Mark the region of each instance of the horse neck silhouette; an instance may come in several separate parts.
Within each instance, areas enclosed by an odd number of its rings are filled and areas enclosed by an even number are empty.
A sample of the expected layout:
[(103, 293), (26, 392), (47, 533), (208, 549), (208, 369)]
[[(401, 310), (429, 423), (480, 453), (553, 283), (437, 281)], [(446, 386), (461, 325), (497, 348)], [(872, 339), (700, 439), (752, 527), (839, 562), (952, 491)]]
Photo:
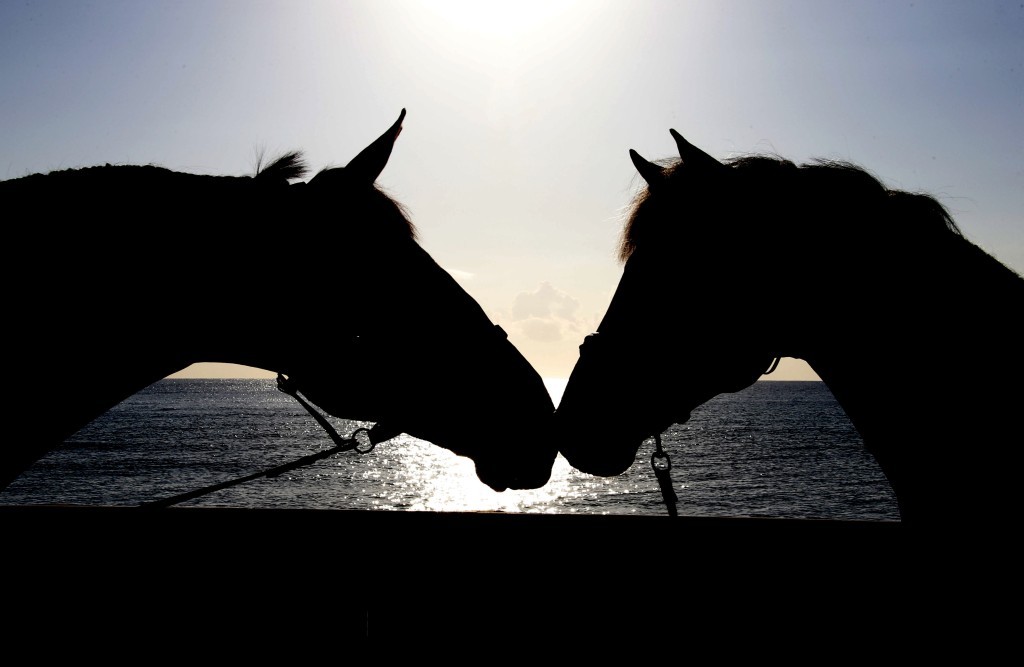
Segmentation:
[(642, 440), (690, 417), (690, 412), (719, 393), (738, 391), (752, 384), (781, 356), (805, 359), (835, 395), (891, 483), (904, 521), (969, 523), (1017, 513), (1014, 475), (1024, 368), (1019, 319), (1024, 303), (1024, 280), (964, 237), (942, 206), (931, 197), (887, 189), (866, 172), (849, 164), (821, 162), (801, 166), (773, 157), (751, 157), (720, 163), (673, 132), (681, 159), (655, 165), (631, 150), (633, 162), (648, 185), (635, 202), (619, 251), (625, 265), (621, 281), (597, 332), (585, 341), (556, 413), (562, 453), (575, 468), (598, 475), (616, 475), (632, 465)]
[(24, 427), (21, 438), (0, 449), (0, 490), (31, 463), (109, 408), (154, 382), (199, 361), (236, 363), (282, 373), (312, 402), (333, 416), (385, 423), (391, 433), (405, 432), (474, 459), (480, 479), (495, 489), (539, 487), (546, 483), (557, 451), (542, 429), (555, 409), (540, 377), (476, 303), (417, 243), (415, 229), (400, 206), (375, 185), (402, 127), (404, 109), (397, 122), (343, 168), (324, 169), (307, 183), (289, 183), (306, 172), (301, 154), (291, 152), (251, 177), (213, 177), (179, 173), (152, 166), (105, 166), (36, 175), (0, 183), (0, 198), (11, 211), (26, 211), (15, 237), (26, 270), (18, 275), (8, 266), (9, 312), (18, 324), (12, 339), (18, 390), (12, 396), (15, 417)]

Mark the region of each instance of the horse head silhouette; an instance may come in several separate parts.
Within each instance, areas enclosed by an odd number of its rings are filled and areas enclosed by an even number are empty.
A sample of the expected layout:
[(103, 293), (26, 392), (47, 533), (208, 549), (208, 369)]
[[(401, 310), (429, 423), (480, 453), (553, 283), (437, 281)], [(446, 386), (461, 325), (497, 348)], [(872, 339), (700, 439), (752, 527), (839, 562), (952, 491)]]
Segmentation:
[(153, 166), (107, 166), (59, 171), (0, 182), (0, 197), (9, 211), (26, 211), (13, 235), (25, 270), (6, 268), (11, 294), (8, 305), (19, 390), (12, 398), (14, 411), (28, 427), (22, 437), (0, 449), (0, 489), (41, 456), (103, 412), (148, 385), (197, 362), (229, 362), (279, 372), (293, 388), (332, 416), (377, 422), (379, 438), (404, 432), (473, 459), (480, 479), (496, 490), (539, 487), (547, 482), (557, 450), (547, 430), (554, 407), (541, 378), (472, 297), (418, 245), (415, 228), (400, 205), (376, 185), (403, 125), (404, 108), (396, 122), (345, 166), (323, 170), (307, 182), (291, 183), (307, 172), (300, 152), (286, 154), (251, 177), (219, 177), (181, 173)]
[(863, 170), (851, 164), (823, 161), (800, 165), (771, 156), (751, 156), (720, 162), (672, 131), (680, 157), (657, 164), (630, 150), (631, 159), (646, 184), (631, 208), (618, 253), (625, 269), (597, 332), (586, 338), (555, 415), (560, 451), (574, 468), (597, 475), (618, 475), (631, 466), (644, 440), (688, 419), (691, 412), (716, 395), (743, 389), (771, 370), (781, 356), (805, 359), (835, 395), (892, 485), (904, 521), (965, 524), (1015, 514), (1018, 507), (1011, 458), (1019, 437), (1016, 415), (1023, 398), (1024, 347), (1020, 345), (1019, 313), (1024, 312), (1024, 280), (964, 237), (945, 209), (932, 197), (889, 189)]

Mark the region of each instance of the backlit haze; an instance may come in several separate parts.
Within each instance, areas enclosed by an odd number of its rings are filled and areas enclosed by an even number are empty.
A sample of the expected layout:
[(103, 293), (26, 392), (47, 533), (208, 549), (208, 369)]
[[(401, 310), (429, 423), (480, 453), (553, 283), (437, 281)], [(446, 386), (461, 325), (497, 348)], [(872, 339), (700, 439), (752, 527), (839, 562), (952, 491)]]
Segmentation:
[[(402, 107), (408, 110), (403, 132), (378, 183), (408, 208), (426, 250), (463, 285), (545, 378), (568, 377), (584, 336), (596, 328), (622, 271), (614, 256), (623, 210), (639, 185), (627, 149), (653, 160), (674, 155), (671, 127), (717, 158), (767, 151), (800, 162), (822, 156), (860, 163), (889, 186), (934, 194), (950, 209), (967, 237), (1019, 272), (1024, 272), (1024, 4), (1017, 2), (910, 2), (602, 0), (485, 2), (104, 0), (100, 2), (0, 2), (0, 179), (94, 164), (152, 163), (180, 171), (225, 175), (252, 174), (258, 155), (303, 149), (313, 170), (345, 163), (394, 121)], [(176, 375), (183, 377), (271, 377), (267, 371), (201, 363)], [(804, 362), (784, 360), (774, 379), (817, 379)], [(782, 294), (776, 307), (800, 319), (801, 303)], [(224, 261), (262, 263), (273, 272), (273, 259), (225, 257)]]

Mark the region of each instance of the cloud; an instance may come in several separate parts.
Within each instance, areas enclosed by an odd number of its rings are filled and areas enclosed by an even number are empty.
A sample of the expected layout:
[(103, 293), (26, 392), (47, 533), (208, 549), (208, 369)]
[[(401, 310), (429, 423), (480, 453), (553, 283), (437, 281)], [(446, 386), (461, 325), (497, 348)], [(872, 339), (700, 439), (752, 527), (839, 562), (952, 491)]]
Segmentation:
[(518, 323), (520, 330), (530, 339), (542, 342), (556, 342), (562, 340), (562, 331), (559, 323), (539, 318), (529, 318)]
[(475, 274), (471, 272), (458, 269), (445, 269), (457, 282), (470, 281), (475, 278)]
[(569, 339), (575, 340), (588, 328), (578, 314), (580, 305), (578, 300), (568, 294), (557, 289), (548, 282), (543, 282), (533, 292), (521, 292), (515, 297), (511, 311), (511, 320), (522, 335), (531, 340), (546, 343), (553, 343)]
[(517, 321), (524, 320), (532, 317), (543, 318), (549, 318), (553, 317), (565, 320), (573, 319), (580, 303), (569, 295), (556, 289), (549, 282), (543, 282), (533, 293), (521, 292), (515, 298), (512, 311), (512, 320)]

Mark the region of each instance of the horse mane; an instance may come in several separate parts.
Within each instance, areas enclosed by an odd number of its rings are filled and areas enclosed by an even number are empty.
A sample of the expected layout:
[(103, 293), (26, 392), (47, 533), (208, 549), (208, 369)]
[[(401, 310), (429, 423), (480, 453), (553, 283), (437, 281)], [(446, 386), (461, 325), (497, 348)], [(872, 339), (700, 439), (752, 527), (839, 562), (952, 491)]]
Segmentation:
[[(259, 156), (253, 176), (227, 176), (195, 174), (175, 171), (156, 165), (103, 165), (57, 170), (46, 173), (38, 173), (0, 182), (0, 192), (9, 206), (15, 200), (23, 202), (48, 201), (55, 197), (62, 201), (76, 200), (91, 193), (108, 191), (124, 193), (162, 187), (182, 188), (186, 182), (208, 195), (207, 189), (228, 192), (237, 188), (239, 196), (254, 190), (288, 192), (285, 188), (292, 181), (303, 178), (310, 170), (301, 151), (289, 151), (267, 163)], [(417, 240), (418, 235), (405, 207), (374, 183), (367, 202), (359, 202), (357, 212), (374, 209), (375, 224), (386, 227), (383, 231)], [(322, 169), (317, 175), (343, 172), (343, 166)], [(305, 186), (301, 181), (292, 186)]]
[(308, 171), (308, 167), (303, 155), (300, 151), (291, 151), (282, 155), (269, 164), (264, 166), (262, 156), (257, 159), (254, 179), (265, 181), (288, 181), (302, 178)]
[[(863, 168), (848, 162), (832, 160), (816, 160), (800, 165), (776, 156), (752, 155), (734, 158), (724, 162), (741, 178), (732, 180), (734, 184), (747, 188), (742, 198), (756, 205), (780, 204), (790, 210), (796, 210), (798, 206), (814, 206), (821, 210), (835, 209), (838, 201), (862, 211), (871, 210), (874, 217), (901, 221), (901, 228), (883, 230), (890, 234), (913, 234), (915, 239), (940, 236), (963, 238), (963, 234), (945, 207), (931, 195), (890, 189)], [(651, 198), (650, 188), (645, 188), (637, 194), (627, 211), (627, 217), (618, 248), (618, 257), (623, 263), (632, 255), (641, 239), (654, 232), (647, 229), (653, 222), (645, 211)], [(660, 163), (667, 176), (667, 187), (685, 187), (684, 178), (690, 177), (680, 159)], [(723, 205), (734, 206), (735, 201), (727, 201)], [(764, 216), (759, 216), (759, 223), (764, 223)], [(786, 202), (786, 197), (795, 198)]]

